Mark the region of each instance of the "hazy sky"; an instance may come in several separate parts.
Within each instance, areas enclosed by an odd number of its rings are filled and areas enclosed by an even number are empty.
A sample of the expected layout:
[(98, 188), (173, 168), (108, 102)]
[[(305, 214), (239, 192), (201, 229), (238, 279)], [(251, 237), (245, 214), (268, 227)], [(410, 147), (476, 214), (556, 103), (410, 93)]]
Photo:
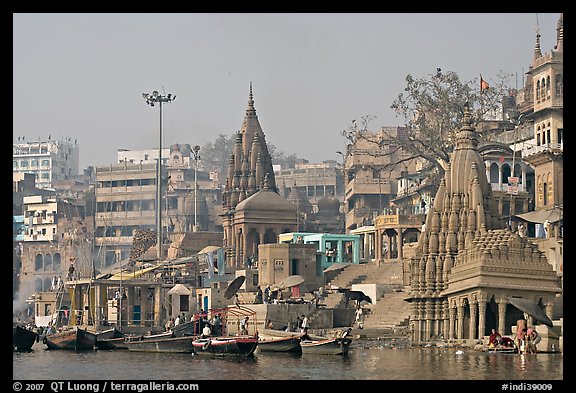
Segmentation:
[(117, 162), (117, 149), (149, 149), (158, 147), (159, 107), (148, 107), (141, 95), (156, 90), (177, 95), (176, 101), (164, 105), (163, 147), (176, 143), (204, 144), (223, 134), (230, 135), (240, 129), (247, 105), (249, 85), (252, 81), (256, 111), (267, 140), (283, 151), (316, 162), (342, 159), (336, 152), (344, 148), (346, 141), (340, 134), (355, 119), (368, 115), (377, 117), (369, 124), (372, 131), (384, 126), (403, 125), (403, 119), (389, 108), (393, 101), (403, 90), (407, 73), (419, 78), (434, 73), (437, 67), (457, 72), (464, 81), (479, 80), (479, 73), (490, 83), (502, 71), (512, 75), (512, 84), (522, 88), (522, 73), (527, 71), (533, 56), (537, 22), (540, 28), (542, 53), (549, 53), (555, 45), (558, 13), (481, 13), (425, 13), (222, 13), (139, 14), (121, 13), (48, 14), (18, 13), (13, 15), (13, 143), (20, 135), (29, 140), (70, 137), (78, 140), (80, 148), (80, 169)]

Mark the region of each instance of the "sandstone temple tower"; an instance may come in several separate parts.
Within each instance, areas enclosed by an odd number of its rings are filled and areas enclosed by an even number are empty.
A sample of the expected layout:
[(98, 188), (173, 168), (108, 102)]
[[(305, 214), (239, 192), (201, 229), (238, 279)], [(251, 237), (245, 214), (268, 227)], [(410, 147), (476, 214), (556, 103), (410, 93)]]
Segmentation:
[(502, 334), (511, 334), (511, 326), (524, 315), (508, 303), (509, 297), (519, 297), (534, 300), (551, 316), (555, 295), (561, 291), (556, 274), (544, 255), (536, 246), (505, 227), (505, 223), (499, 216), (486, 175), (483, 161), (477, 149), (478, 141), (467, 105), (464, 109), (463, 125), (458, 133), (454, 151), (448, 168), (426, 217), (425, 229), (420, 238), (415, 255), (410, 261), (410, 277), (411, 293), (406, 300), (412, 304), (411, 321), (414, 341), (424, 341), (433, 338), (479, 339), (494, 327)]
[(231, 267), (242, 267), (248, 257), (257, 256), (259, 244), (277, 243), (277, 234), (297, 230), (297, 218), (296, 207), (290, 202), (278, 194), (271, 157), (269, 153), (264, 135), (255, 110), (251, 83), (248, 105), (241, 129), (236, 135), (236, 141), (230, 156), (226, 184), (223, 193), (223, 208), (222, 217), (224, 233), (223, 243), (226, 254), (226, 264)]

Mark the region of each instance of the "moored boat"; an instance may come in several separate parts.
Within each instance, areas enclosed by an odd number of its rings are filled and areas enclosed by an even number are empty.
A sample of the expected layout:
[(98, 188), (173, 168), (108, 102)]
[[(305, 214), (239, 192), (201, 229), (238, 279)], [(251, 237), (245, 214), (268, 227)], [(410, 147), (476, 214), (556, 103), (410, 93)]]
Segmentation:
[(138, 352), (174, 353), (193, 353), (194, 350), (192, 344), (194, 337), (188, 336), (173, 337), (171, 333), (167, 332), (168, 334), (163, 333), (157, 335), (143, 336), (139, 339), (130, 338), (125, 341), (124, 344), (129, 351)]
[(198, 338), (192, 341), (195, 355), (226, 356), (252, 357), (258, 345), (258, 337), (254, 336), (242, 336), (234, 337), (218, 337)]
[(44, 336), (43, 341), (49, 349), (87, 350), (91, 350), (94, 349), (96, 341), (96, 334), (88, 332), (84, 328), (75, 327), (52, 333), (48, 333)]
[(123, 333), (115, 328), (104, 330), (96, 333), (96, 341), (95, 346), (99, 349), (111, 349), (126, 348), (124, 343), (125, 339)]
[(344, 355), (348, 354), (350, 345), (352, 341), (349, 337), (341, 338), (323, 338), (306, 336), (301, 338), (300, 344), (302, 349), (302, 354), (311, 354)]
[(263, 331), (258, 333), (258, 342), (257, 351), (262, 352), (301, 352), (300, 338), (303, 333), (293, 333), (270, 329), (264, 329)]
[(36, 332), (25, 327), (17, 324), (13, 325), (13, 350), (18, 351), (30, 351), (34, 343), (38, 341), (39, 337)]

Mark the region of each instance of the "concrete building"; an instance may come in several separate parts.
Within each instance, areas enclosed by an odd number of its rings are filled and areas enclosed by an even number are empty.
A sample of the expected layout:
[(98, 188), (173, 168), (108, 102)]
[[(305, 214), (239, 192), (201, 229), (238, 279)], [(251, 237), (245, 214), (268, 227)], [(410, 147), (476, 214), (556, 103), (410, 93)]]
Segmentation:
[(366, 131), (357, 131), (354, 143), (347, 146), (344, 163), (344, 167), (346, 227), (347, 231), (366, 225), (371, 225), (378, 214), (389, 213), (390, 202), (397, 194), (397, 178), (404, 172), (415, 172), (417, 161), (412, 160), (399, 164), (406, 154), (398, 146), (388, 145), (381, 147), (378, 141), (386, 139), (404, 138), (403, 127), (383, 127), (375, 133), (370, 133)]
[(46, 141), (28, 142), (24, 143), (24, 137), (22, 137), (22, 143), (13, 144), (13, 173), (33, 173), (36, 177), (36, 185), (40, 188), (49, 188), (53, 187), (53, 182), (58, 181), (67, 180), (79, 174), (79, 146), (76, 140), (71, 143), (71, 138), (67, 138), (59, 140), (50, 140)]
[[(156, 229), (156, 164), (132, 163), (126, 161), (122, 163), (96, 167), (96, 185), (95, 242), (96, 268), (109, 266), (122, 260), (128, 259), (135, 229)], [(166, 173), (164, 165), (163, 168), (162, 178), (166, 178)]]

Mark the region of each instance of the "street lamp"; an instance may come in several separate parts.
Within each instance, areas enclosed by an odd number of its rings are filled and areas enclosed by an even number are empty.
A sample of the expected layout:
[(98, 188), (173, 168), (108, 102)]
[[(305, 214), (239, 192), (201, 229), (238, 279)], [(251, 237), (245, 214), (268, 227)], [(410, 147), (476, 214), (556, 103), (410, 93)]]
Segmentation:
[(194, 172), (195, 175), (194, 180), (194, 189), (195, 187), (194, 196), (194, 223), (193, 232), (197, 232), (198, 230), (197, 211), (197, 193), (198, 191), (197, 178), (198, 160), (200, 159), (199, 150), (200, 152), (200, 147), (199, 145), (195, 145), (192, 152), (194, 156), (195, 165)]
[(161, 177), (162, 155), (162, 134), (163, 116), (162, 111), (163, 103), (171, 103), (177, 96), (169, 94), (167, 95), (162, 95), (157, 91), (153, 91), (152, 94), (142, 93), (143, 98), (145, 99), (147, 104), (153, 107), (155, 103), (159, 104), (160, 121), (159, 134), (159, 147), (157, 167), (156, 186), (156, 220), (157, 242), (157, 256), (159, 262), (162, 256), (161, 248), (162, 244), (161, 203)]

